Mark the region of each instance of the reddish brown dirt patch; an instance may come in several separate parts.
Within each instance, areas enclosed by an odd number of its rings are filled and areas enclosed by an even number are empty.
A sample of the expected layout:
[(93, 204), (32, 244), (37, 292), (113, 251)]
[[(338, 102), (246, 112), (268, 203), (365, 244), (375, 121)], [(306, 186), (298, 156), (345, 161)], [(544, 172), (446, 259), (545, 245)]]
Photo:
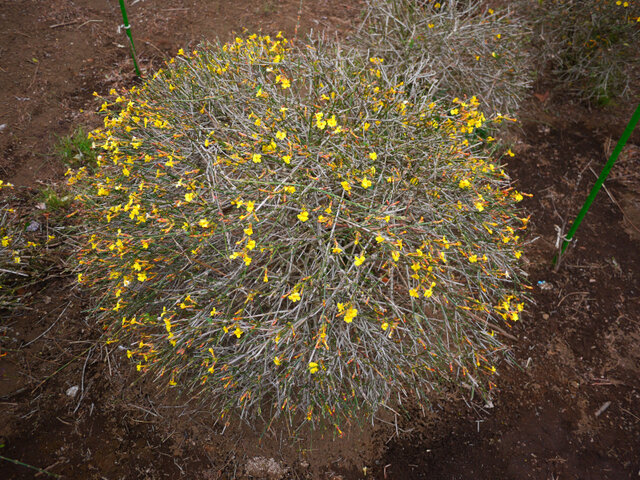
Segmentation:
[[(604, 161), (612, 138), (618, 139), (630, 112), (587, 111), (560, 98), (543, 96), (523, 109), (523, 128), (512, 133), (516, 155), (507, 167), (520, 188), (533, 194), (523, 205), (532, 216), (528, 265), (534, 301), (522, 323), (513, 329), (515, 355), (523, 369), (502, 369), (493, 408), (469, 407), (460, 402), (442, 403), (424, 416), (399, 424), (406, 432), (394, 437), (394, 429), (383, 426), (373, 431), (349, 431), (335, 442), (332, 433), (295, 443), (293, 431), (261, 435), (246, 425), (232, 430), (212, 421), (205, 411), (161, 395), (129, 369), (117, 350), (93, 345), (101, 332), (87, 321), (82, 309), (86, 303), (70, 277), (60, 277), (67, 256), (63, 250), (53, 254), (39, 281), (25, 290), (24, 307), (10, 316), (1, 311), (0, 416), (0, 454), (72, 479), (238, 478), (248, 457), (274, 458), (289, 468), (289, 478), (364, 478), (391, 479), (635, 479), (640, 471), (640, 292), (640, 251), (636, 205), (640, 205), (639, 157), (631, 153), (612, 172), (612, 179), (597, 199), (557, 273), (551, 267), (558, 227), (566, 229), (578, 210)], [(46, 8), (34, 0), (0, 1), (0, 83), (4, 95), (0, 113), (0, 177), (22, 187), (15, 205), (46, 226), (48, 221), (35, 208), (38, 182), (61, 182), (64, 168), (50, 151), (57, 135), (67, 134), (76, 124), (96, 124), (92, 92), (132, 85), (133, 75), (124, 35), (116, 30), (121, 21), (116, 2), (81, 0), (49, 3)], [(293, 35), (298, 21), (299, 0), (245, 1), (142, 0), (129, 7), (141, 67), (151, 70), (179, 48), (216, 35), (226, 40), (243, 27)], [(346, 32), (359, 15), (359, 2), (303, 1), (299, 33), (325, 27)], [(0, 478), (21, 479), (34, 478), (35, 471), (0, 459)], [(73, 386), (80, 387), (75, 397), (65, 393)], [(640, 145), (638, 132), (631, 142)], [(595, 415), (609, 401), (609, 408)]]

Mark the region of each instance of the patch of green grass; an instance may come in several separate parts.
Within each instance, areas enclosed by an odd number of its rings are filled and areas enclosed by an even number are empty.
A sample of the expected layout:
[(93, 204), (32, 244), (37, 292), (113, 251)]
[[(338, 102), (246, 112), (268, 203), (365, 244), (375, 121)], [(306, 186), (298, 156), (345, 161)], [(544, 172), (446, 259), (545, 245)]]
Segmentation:
[(68, 208), (72, 201), (72, 197), (73, 196), (58, 192), (51, 187), (44, 187), (39, 194), (39, 200), (45, 204), (47, 210), (53, 212), (57, 212)]
[(64, 163), (70, 167), (75, 168), (86, 166), (92, 169), (96, 164), (96, 154), (92, 147), (92, 140), (88, 137), (87, 133), (83, 127), (78, 127), (69, 135), (61, 137), (58, 142), (55, 149), (55, 153)]

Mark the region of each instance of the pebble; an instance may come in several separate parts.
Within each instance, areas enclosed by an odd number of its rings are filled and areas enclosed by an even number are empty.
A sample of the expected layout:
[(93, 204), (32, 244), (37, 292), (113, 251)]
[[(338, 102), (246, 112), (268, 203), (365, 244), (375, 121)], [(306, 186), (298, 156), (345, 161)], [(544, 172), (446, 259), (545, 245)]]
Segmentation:
[(29, 232), (34, 232), (39, 230), (40, 228), (40, 223), (34, 220), (26, 227), (26, 231)]
[(66, 390), (66, 395), (72, 398), (74, 398), (77, 394), (79, 390), (79, 387), (77, 386), (72, 386)]

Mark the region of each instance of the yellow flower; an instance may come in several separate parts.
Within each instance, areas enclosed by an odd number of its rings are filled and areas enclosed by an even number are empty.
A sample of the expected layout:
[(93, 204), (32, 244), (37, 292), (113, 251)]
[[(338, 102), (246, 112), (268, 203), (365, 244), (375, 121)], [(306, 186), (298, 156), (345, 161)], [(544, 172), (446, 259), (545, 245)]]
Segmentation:
[(517, 192), (516, 192), (513, 197), (516, 202), (519, 202), (523, 200), (523, 197), (521, 193)]
[(184, 51), (181, 47), (176, 54), (184, 56)]
[(437, 284), (434, 282), (432, 282), (429, 288), (430, 289), (425, 290), (424, 295), (424, 296), (428, 298), (432, 296), (433, 292), (433, 287)]
[(79, 283), (82, 283), (83, 279), (82, 278), (83, 274), (82, 273), (78, 273), (77, 279)]
[(375, 152), (370, 152), (369, 154), (369, 158), (374, 161), (377, 159), (377, 153)]
[(206, 228), (210, 226), (209, 221), (205, 219), (201, 219), (198, 223), (201, 227)]
[(246, 205), (246, 209), (248, 213), (252, 213), (254, 210), (254, 202), (252, 201), (248, 201)]
[(351, 187), (350, 185), (347, 181), (342, 181), (341, 184), (344, 190), (346, 190), (348, 193), (351, 189)]
[(98, 196), (105, 196), (109, 195), (110, 191), (102, 187), (99, 187), (98, 192)]
[(256, 163), (261, 163), (262, 160), (261, 159), (262, 155), (260, 154), (253, 154), (252, 159), (253, 162)]
[(344, 321), (347, 323), (351, 323), (356, 316), (357, 316), (358, 310), (354, 308), (350, 308), (346, 310), (344, 317)]
[(238, 327), (237, 326), (233, 333), (238, 338), (240, 338), (244, 332)]
[(410, 291), (409, 292), (411, 297), (419, 298), (419, 295), (417, 289), (413, 288), (415, 289), (410, 289)]
[(474, 204), (474, 205), (479, 212), (482, 212), (484, 210), (484, 206), (482, 202), (480, 201), (476, 201)]
[(282, 157), (282, 159), (286, 164), (290, 164), (291, 158), (291, 156), (290, 155), (286, 155)]
[(359, 266), (363, 264), (365, 260), (365, 258), (364, 254), (359, 255), (361, 256), (356, 256), (355, 259), (354, 264), (355, 266)]
[(388, 322), (384, 322), (381, 326), (382, 330), (385, 331), (387, 330), (389, 326)]
[(247, 249), (249, 250), (253, 250), (255, 248), (256, 244), (257, 243), (253, 240), (251, 240), (247, 242)]
[(141, 271), (142, 268), (137, 259), (133, 264), (132, 269), (137, 271)]
[(400, 256), (400, 252), (398, 251), (392, 251), (392, 256), (393, 260), (397, 262), (399, 260)]
[(375, 239), (377, 243), (381, 243), (385, 240), (384, 239), (382, 236), (378, 235)]
[(292, 292), (287, 298), (291, 301), (295, 303), (301, 299), (301, 296), (299, 292)]
[(2, 239), (1, 243), (3, 247), (7, 247), (8, 246), (11, 239), (7, 236), (4, 236)]
[(194, 193), (188, 192), (190, 193), (186, 193), (184, 197), (186, 202), (190, 202), (193, 201), (194, 195)]
[(475, 255), (472, 255), (468, 258), (470, 263), (475, 263), (479, 260), (478, 259), (477, 255), (473, 254)]
[(361, 183), (362, 187), (366, 189), (370, 187), (372, 185), (371, 181), (370, 181), (365, 177), (364, 177)]
[(309, 362), (308, 366), (311, 374), (315, 374), (318, 371), (319, 367), (317, 363), (315, 362)]
[(292, 194), (295, 193), (296, 189), (294, 186), (287, 186), (283, 188), (286, 193)]
[(145, 272), (141, 272), (143, 273), (139, 273), (137, 276), (138, 281), (143, 282), (148, 278)]
[(308, 212), (305, 210), (304, 210), (299, 214), (298, 213), (297, 217), (301, 222), (305, 222), (308, 220), (309, 216)]
[(242, 231), (244, 231), (244, 232), (247, 236), (251, 236), (253, 233), (252, 225), (250, 225)]
[(286, 132), (282, 131), (278, 131), (276, 134), (276, 138), (279, 140), (284, 140), (286, 136)]
[(244, 262), (246, 266), (249, 266), (251, 264), (252, 260), (252, 258), (248, 256), (245, 256), (243, 259)]
[(514, 254), (514, 255), (516, 259), (520, 259), (522, 255), (523, 252), (521, 251), (516, 251)]
[(332, 128), (336, 127), (337, 123), (335, 116), (336, 115), (332, 115), (328, 120), (327, 118), (327, 125)]
[(332, 253), (337, 254), (341, 253), (343, 251), (340, 247), (336, 246), (332, 249)]
[(470, 185), (471, 185), (469, 181), (465, 179), (464, 179), (459, 182), (459, 188), (465, 189), (470, 187)]
[(278, 356), (274, 357), (273, 361), (276, 366), (280, 366), (281, 364), (281, 360)]
[(21, 263), (21, 258), (18, 256), (14, 256), (13, 261), (17, 264)]
[(291, 83), (289, 82), (291, 81), (286, 78), (282, 77), (281, 80), (281, 85), (282, 89), (286, 89), (290, 87)]
[(514, 157), (516, 155), (510, 150), (512, 149), (508, 149), (507, 153), (510, 157)]

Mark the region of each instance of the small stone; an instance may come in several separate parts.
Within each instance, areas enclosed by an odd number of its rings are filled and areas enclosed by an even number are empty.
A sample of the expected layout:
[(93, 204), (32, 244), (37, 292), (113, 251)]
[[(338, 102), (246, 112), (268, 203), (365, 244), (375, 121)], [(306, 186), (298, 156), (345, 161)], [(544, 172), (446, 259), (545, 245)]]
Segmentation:
[(39, 230), (40, 228), (40, 223), (35, 220), (34, 220), (26, 227), (26, 231), (29, 232), (34, 232)]
[(542, 317), (544, 320), (548, 320), (550, 318), (549, 314), (545, 313), (544, 314), (543, 312)]
[(66, 395), (72, 398), (74, 398), (77, 394), (79, 390), (79, 387), (77, 386), (72, 386), (66, 390)]

